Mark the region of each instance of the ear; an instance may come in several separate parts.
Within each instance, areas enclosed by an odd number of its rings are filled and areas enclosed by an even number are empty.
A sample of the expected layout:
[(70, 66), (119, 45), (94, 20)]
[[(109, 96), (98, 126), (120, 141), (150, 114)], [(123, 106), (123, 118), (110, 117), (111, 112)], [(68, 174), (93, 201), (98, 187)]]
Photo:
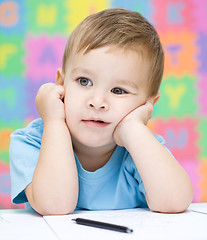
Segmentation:
[(63, 68), (59, 68), (57, 69), (56, 78), (56, 84), (58, 85), (62, 85), (63, 87), (64, 83), (64, 73), (62, 69)]
[(150, 101), (153, 105), (154, 106), (158, 101), (161, 95), (160, 93), (157, 93), (155, 96), (149, 97), (148, 101)]
[(161, 93), (158, 92), (154, 98), (153, 106), (154, 105), (157, 103), (161, 96)]

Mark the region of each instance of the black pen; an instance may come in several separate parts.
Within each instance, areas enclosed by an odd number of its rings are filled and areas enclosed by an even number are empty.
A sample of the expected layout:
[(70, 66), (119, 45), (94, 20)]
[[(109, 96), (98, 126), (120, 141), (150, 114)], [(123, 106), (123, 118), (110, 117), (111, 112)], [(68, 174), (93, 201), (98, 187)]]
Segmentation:
[(128, 227), (112, 224), (98, 221), (92, 220), (81, 218), (75, 218), (77, 219), (72, 219), (72, 221), (74, 221), (78, 224), (87, 226), (99, 228), (104, 229), (115, 231), (126, 233), (132, 233), (133, 231), (133, 230), (128, 228)]

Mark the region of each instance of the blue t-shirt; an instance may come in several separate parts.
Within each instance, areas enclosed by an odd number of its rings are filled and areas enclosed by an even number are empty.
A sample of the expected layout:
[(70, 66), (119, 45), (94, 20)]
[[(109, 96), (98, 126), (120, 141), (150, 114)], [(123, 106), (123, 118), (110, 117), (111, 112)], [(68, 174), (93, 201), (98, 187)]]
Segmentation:
[[(76, 209), (101, 210), (108, 210), (123, 209), (141, 207), (147, 207), (147, 204), (145, 196), (145, 189), (141, 178), (132, 158), (127, 150), (123, 147), (117, 146), (109, 161), (101, 168), (93, 172), (86, 171), (81, 165), (76, 155), (75, 156), (79, 180), (79, 195)], [(10, 154), (11, 193), (12, 202), (18, 204), (28, 202), (24, 190), (32, 181), (34, 171), (38, 161), (42, 137), (44, 125), (43, 121), (40, 119), (36, 119), (27, 126), (26, 128), (17, 130), (11, 135)], [(162, 136), (154, 135), (161, 144), (165, 144)]]

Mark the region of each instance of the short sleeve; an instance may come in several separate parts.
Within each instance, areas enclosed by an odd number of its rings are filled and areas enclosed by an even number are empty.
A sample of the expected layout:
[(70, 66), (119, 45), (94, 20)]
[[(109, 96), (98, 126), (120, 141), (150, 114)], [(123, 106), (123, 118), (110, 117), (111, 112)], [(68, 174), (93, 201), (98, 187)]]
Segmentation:
[(133, 196), (134, 194), (133, 198), (136, 199), (137, 205), (136, 203), (136, 207), (148, 207), (146, 200), (145, 193), (146, 193), (145, 189), (144, 184), (139, 173), (131, 156), (128, 152), (127, 152), (125, 156), (124, 163), (124, 173), (126, 181), (128, 185), (128, 189), (134, 189), (130, 191)]
[(144, 196), (145, 196), (145, 192), (146, 193), (144, 185), (140, 175), (136, 167), (134, 162), (131, 157), (130, 155), (131, 160), (130, 159), (130, 163), (131, 173), (138, 183), (139, 185), (138, 184), (139, 192)]
[(163, 146), (172, 156), (174, 158), (173, 154), (171, 152), (165, 145), (165, 141), (163, 137), (159, 135), (153, 134), (156, 138)]
[(44, 127), (43, 122), (40, 118), (30, 123), (26, 128), (17, 130), (11, 134), (11, 139), (9, 152), (10, 158), (10, 164), (11, 186), (11, 194), (12, 202), (18, 204), (23, 203), (28, 201), (25, 194), (24, 190), (32, 181), (34, 171), (36, 167), (39, 156), (40, 149), (43, 130)]

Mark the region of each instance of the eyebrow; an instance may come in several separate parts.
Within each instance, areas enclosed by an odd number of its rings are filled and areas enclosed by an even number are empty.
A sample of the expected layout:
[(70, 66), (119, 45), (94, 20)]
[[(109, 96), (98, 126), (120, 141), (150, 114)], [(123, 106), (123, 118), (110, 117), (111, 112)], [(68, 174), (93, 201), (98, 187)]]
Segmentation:
[(121, 79), (115, 82), (118, 84), (122, 84), (131, 86), (133, 88), (138, 89), (137, 83), (136, 85), (134, 82)]
[(71, 73), (73, 74), (82, 73), (90, 75), (93, 75), (93, 72), (90, 70), (85, 68), (77, 67), (73, 69), (72, 69)]

